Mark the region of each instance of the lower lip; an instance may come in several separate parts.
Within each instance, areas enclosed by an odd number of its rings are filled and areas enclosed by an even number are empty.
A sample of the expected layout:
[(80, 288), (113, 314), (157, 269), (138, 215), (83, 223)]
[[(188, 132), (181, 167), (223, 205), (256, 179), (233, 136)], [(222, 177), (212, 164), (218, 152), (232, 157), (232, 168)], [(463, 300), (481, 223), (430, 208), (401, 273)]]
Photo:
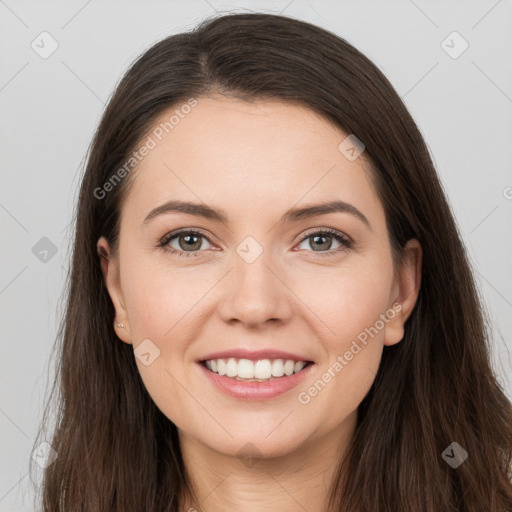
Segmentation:
[(221, 391), (230, 396), (238, 399), (249, 400), (265, 400), (273, 398), (282, 394), (296, 386), (308, 376), (314, 365), (311, 363), (299, 372), (288, 376), (279, 377), (272, 380), (261, 382), (240, 381), (235, 379), (220, 375), (207, 369), (203, 364), (198, 363), (205, 376)]

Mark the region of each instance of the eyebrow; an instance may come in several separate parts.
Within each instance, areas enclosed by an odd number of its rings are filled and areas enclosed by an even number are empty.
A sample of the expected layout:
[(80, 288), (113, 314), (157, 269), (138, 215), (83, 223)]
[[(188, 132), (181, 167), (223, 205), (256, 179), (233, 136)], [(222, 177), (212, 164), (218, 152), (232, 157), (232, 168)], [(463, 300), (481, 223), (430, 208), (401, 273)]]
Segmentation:
[[(294, 222), (316, 216), (332, 213), (348, 213), (355, 216), (360, 220), (372, 231), (371, 225), (367, 218), (361, 211), (351, 204), (340, 200), (289, 209), (280, 219), (278, 223), (287, 223)], [(143, 221), (143, 226), (158, 216), (167, 213), (182, 213), (201, 217), (219, 222), (226, 225), (230, 222), (224, 210), (218, 209), (214, 209), (204, 204), (178, 200), (171, 200), (150, 211)]]

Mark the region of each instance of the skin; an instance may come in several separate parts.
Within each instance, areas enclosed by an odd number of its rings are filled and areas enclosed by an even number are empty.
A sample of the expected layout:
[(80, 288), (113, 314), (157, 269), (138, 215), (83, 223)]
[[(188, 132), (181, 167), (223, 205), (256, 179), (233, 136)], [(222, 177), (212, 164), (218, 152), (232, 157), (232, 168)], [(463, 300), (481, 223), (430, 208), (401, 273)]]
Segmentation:
[[(383, 347), (401, 342), (405, 323), (415, 305), (420, 286), (421, 248), (416, 239), (407, 242), (403, 266), (395, 273), (382, 205), (363, 167), (363, 155), (351, 162), (337, 147), (347, 135), (319, 115), (303, 106), (275, 101), (248, 102), (220, 97), (198, 98), (198, 104), (135, 168), (136, 179), (121, 212), (119, 254), (100, 257), (105, 283), (116, 310), (115, 329), (121, 341), (136, 347), (147, 338), (159, 348), (160, 354), (148, 367), (135, 358), (143, 381), (156, 406), (178, 427), (183, 458), (199, 501), (185, 500), (183, 510), (294, 511), (302, 507), (311, 512), (326, 510), (326, 495), (335, 468), (354, 433), (358, 406), (368, 392), (378, 370)], [(307, 356), (316, 363), (306, 382), (278, 397), (261, 401), (243, 401), (225, 395), (208, 382), (195, 361), (215, 351), (240, 348), (276, 348)], [(307, 405), (298, 402), (298, 394), (313, 385), (351, 345), (363, 330), (370, 327), (397, 302), (402, 308)], [(229, 225), (183, 213), (166, 213), (143, 225), (147, 212), (170, 199), (196, 201), (227, 212)], [(369, 219), (371, 229), (351, 213), (337, 212), (283, 224), (277, 222), (289, 208), (342, 199), (359, 209)], [(197, 229), (204, 234), (193, 250), (199, 257), (178, 257), (156, 246), (166, 234), (181, 228)], [(313, 232), (331, 228), (351, 237), (356, 243), (348, 250), (329, 235), (316, 251)], [(263, 253), (249, 265), (235, 249), (249, 235), (261, 245)], [(259, 457), (251, 466), (237, 454), (249, 441), (258, 449)], [(106, 238), (99, 238), (97, 248), (106, 255), (111, 253)], [(177, 237), (168, 243), (176, 250), (186, 251), (186, 244)], [(154, 125), (170, 118), (167, 111)]]

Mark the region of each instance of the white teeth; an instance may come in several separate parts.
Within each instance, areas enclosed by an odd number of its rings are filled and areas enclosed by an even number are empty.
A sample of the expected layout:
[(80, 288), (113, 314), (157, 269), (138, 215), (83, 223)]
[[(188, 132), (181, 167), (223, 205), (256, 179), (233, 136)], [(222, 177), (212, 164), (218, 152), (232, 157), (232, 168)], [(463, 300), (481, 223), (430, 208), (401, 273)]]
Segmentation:
[(215, 361), (217, 361), (218, 373), (220, 376), (226, 375), (226, 370), (227, 370), (225, 361), (223, 359), (219, 359)]
[(272, 375), (276, 377), (280, 377), (284, 375), (284, 367), (283, 360), (279, 359), (277, 359), (272, 362)]
[(294, 373), (296, 373), (303, 369), (303, 368), (305, 365), (305, 363), (303, 362), (296, 362), (294, 366)]
[(272, 376), (271, 369), (271, 364), (270, 360), (266, 359), (267, 360), (258, 360), (254, 366), (255, 370), (254, 371), (254, 377), (260, 379), (268, 379)]
[(302, 370), (306, 365), (307, 361), (299, 361), (278, 359), (272, 360), (266, 359), (254, 361), (247, 359), (240, 359), (230, 358), (228, 359), (218, 359), (205, 361), (205, 366), (210, 370), (216, 373), (240, 380), (254, 380), (258, 381), (271, 379), (281, 377), (284, 375), (289, 376)]
[(226, 375), (229, 377), (233, 377), (237, 376), (238, 370), (238, 366), (237, 361), (233, 358), (229, 358), (227, 362), (227, 366)]
[(288, 376), (293, 374), (295, 362), (291, 360), (287, 360), (284, 365), (284, 373)]
[(255, 377), (255, 368), (253, 362), (247, 359), (240, 359), (238, 365), (238, 376), (242, 378), (245, 378), (250, 379)]

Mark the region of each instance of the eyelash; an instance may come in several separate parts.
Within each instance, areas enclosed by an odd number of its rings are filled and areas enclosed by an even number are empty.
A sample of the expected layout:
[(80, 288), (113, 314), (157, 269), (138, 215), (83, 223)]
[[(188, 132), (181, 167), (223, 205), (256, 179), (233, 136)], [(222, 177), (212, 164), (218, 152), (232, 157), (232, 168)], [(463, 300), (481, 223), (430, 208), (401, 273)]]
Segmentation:
[[(300, 240), (299, 244), (312, 237), (315, 235), (330, 235), (335, 239), (342, 244), (343, 247), (334, 250), (320, 251), (309, 251), (316, 253), (314, 257), (319, 257), (332, 256), (342, 251), (351, 249), (355, 243), (351, 238), (335, 230), (328, 228), (308, 233), (307, 235)], [(158, 243), (158, 247), (175, 257), (180, 257), (184, 254), (187, 257), (195, 257), (200, 256), (201, 251), (182, 251), (168, 248), (167, 246), (172, 239), (184, 234), (197, 236), (205, 238), (210, 243), (212, 243), (207, 236), (202, 233), (197, 231), (184, 229), (179, 231), (170, 233), (164, 236)]]

